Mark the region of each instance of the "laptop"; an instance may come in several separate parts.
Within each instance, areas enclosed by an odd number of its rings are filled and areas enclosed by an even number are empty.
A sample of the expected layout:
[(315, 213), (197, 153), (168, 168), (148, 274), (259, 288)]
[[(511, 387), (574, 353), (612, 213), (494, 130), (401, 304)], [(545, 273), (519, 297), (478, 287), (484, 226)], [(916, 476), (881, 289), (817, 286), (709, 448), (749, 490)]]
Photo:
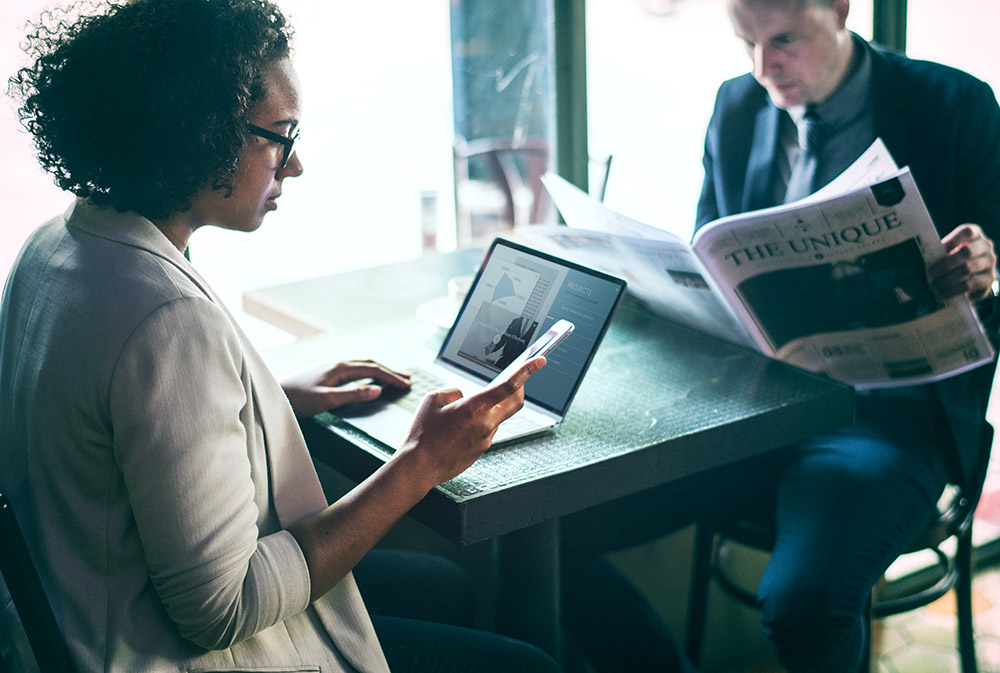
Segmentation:
[(378, 400), (337, 408), (335, 415), (391, 448), (402, 446), (421, 400), (429, 391), (455, 386), (468, 396), (484, 388), (523, 351), (560, 319), (573, 322), (573, 330), (546, 358), (548, 364), (530, 378), (525, 387), (525, 406), (500, 426), (493, 440), (494, 445), (557, 427), (562, 422), (592, 360), (625, 293), (626, 280), (569, 261), (499, 237), (493, 241), (458, 312), (434, 360), (410, 368), (412, 389), (398, 392), (386, 385)]

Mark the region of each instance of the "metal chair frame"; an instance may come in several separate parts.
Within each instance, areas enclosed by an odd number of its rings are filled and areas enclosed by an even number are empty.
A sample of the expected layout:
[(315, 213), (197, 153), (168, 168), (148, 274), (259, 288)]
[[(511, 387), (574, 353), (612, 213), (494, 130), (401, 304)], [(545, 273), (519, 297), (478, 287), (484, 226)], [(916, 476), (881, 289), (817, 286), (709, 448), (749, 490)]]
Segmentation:
[[(927, 605), (943, 596), (954, 588), (956, 592), (957, 638), (962, 673), (977, 673), (972, 608), (972, 576), (974, 570), (972, 536), (974, 513), (980, 497), (968, 497), (956, 487), (953, 495), (937, 517), (914, 544), (904, 554), (930, 549), (936, 556), (940, 573), (936, 581), (925, 587), (895, 598), (881, 599), (873, 594), (866, 609), (869, 625), (869, 638), (859, 673), (869, 673), (871, 666), (871, 620), (907, 612)], [(769, 524), (740, 520), (718, 523), (700, 523), (696, 532), (686, 648), (688, 655), (695, 661), (699, 660), (702, 648), (710, 583), (714, 579), (727, 595), (745, 605), (756, 608), (756, 594), (746, 589), (726, 574), (723, 560), (730, 545), (737, 544), (767, 552), (773, 548), (774, 530)], [(940, 548), (950, 537), (956, 540), (956, 551), (950, 555)]]
[(69, 673), (74, 669), (65, 640), (56, 620), (28, 550), (21, 530), (8, 497), (0, 493), (0, 572), (8, 589), (32, 650), (40, 673)]

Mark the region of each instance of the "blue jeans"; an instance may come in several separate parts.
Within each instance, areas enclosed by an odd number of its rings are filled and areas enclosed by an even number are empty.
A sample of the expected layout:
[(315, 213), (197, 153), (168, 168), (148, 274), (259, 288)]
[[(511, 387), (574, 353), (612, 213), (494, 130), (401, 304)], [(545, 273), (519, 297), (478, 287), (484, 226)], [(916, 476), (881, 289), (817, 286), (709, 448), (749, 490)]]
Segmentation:
[[(757, 511), (776, 518), (777, 543), (758, 590), (762, 624), (788, 673), (848, 673), (857, 669), (867, 636), (863, 629), (863, 611), (869, 592), (893, 560), (921, 533), (949, 476), (950, 435), (940, 406), (927, 387), (919, 387), (859, 395), (855, 425), (837, 432), (819, 436), (772, 454), (646, 491), (563, 519), (561, 528), (564, 546), (563, 600), (568, 630), (584, 648), (601, 673), (610, 673), (623, 656), (643, 661), (650, 670), (684, 671), (671, 634), (636, 589), (603, 559), (602, 554), (653, 540), (695, 522)], [(690, 560), (664, 558), (664, 571), (688, 573)], [(614, 629), (607, 627), (606, 615), (615, 614)]]
[(901, 391), (859, 397), (856, 424), (837, 433), (816, 437), (798, 446), (779, 483), (776, 508), (776, 543), (758, 591), (762, 627), (775, 646), (781, 663), (791, 672), (808, 671), (812, 673), (856, 671), (868, 637), (862, 612), (871, 590), (889, 566), (926, 527), (949, 475), (946, 457), (950, 438), (944, 431), (945, 421), (935, 400)]

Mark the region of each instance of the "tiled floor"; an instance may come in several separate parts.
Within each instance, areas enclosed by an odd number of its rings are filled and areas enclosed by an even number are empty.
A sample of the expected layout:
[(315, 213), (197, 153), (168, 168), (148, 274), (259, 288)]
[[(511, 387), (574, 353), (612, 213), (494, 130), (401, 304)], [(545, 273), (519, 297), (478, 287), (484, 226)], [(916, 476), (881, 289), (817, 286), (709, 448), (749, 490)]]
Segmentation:
[[(951, 593), (936, 603), (918, 611), (888, 618), (877, 624), (875, 651), (878, 657), (873, 673), (959, 673), (960, 669), (955, 641), (956, 631), (953, 599)], [(978, 572), (974, 581), (974, 603), (977, 655), (980, 673), (1000, 673), (1000, 566)], [(784, 670), (772, 659), (752, 663), (726, 673), (780, 673)]]
[[(881, 641), (878, 645), (878, 673), (956, 673), (960, 670), (955, 640), (954, 597), (950, 594), (938, 602), (922, 610), (886, 619), (881, 625), (879, 636)], [(976, 631), (977, 656), (980, 673), (995, 673), (1000, 670), (1000, 569), (993, 568), (976, 576), (974, 583), (974, 620)]]
[[(953, 593), (918, 611), (891, 617), (876, 623), (873, 649), (878, 658), (872, 673), (956, 673), (960, 671), (956, 642), (956, 623)], [(973, 585), (973, 603), (977, 658), (980, 673), (1000, 673), (1000, 542), (1000, 464), (992, 468), (983, 499), (979, 508), (973, 530), (979, 558), (986, 562), (975, 573)], [(783, 669), (772, 659), (747, 664), (725, 673), (782, 673)]]

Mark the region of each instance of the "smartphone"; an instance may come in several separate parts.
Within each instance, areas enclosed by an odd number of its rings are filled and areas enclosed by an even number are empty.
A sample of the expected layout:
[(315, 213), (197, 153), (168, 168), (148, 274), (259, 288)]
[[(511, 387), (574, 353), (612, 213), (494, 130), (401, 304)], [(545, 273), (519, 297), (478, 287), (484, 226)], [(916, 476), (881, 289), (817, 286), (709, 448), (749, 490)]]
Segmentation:
[(575, 326), (572, 322), (561, 319), (555, 323), (518, 356), (502, 371), (494, 378), (492, 382), (501, 382), (507, 379), (527, 361), (535, 357), (547, 355), (573, 331)]

